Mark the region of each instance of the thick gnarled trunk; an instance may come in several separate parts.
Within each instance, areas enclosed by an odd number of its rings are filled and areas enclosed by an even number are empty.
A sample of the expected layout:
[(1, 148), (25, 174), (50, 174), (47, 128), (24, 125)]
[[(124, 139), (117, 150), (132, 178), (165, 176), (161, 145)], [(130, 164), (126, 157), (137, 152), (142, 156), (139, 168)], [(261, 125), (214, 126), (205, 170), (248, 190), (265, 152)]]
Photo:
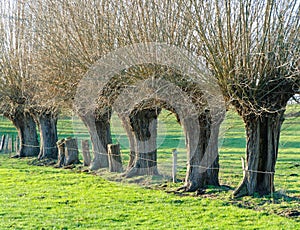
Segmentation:
[(202, 166), (202, 161), (207, 145), (207, 139), (208, 141), (207, 134), (209, 137), (209, 127), (207, 127), (208, 123), (203, 120), (196, 118), (190, 118), (186, 119), (182, 122), (185, 134), (186, 141), (187, 155), (187, 168), (185, 182), (185, 191), (191, 192), (195, 191), (200, 188), (204, 188), (205, 184), (205, 170)]
[(58, 140), (57, 131), (57, 113), (48, 111), (46, 112), (37, 113), (36, 118), (38, 122), (40, 134), (40, 152), (38, 158), (39, 160), (46, 159), (57, 159), (58, 155), (58, 150), (56, 144)]
[(205, 185), (207, 185), (220, 186), (219, 181), (219, 166), (220, 168), (219, 161), (219, 153), (218, 144), (219, 132), (220, 124), (216, 124), (213, 126), (211, 126), (209, 143), (210, 142), (207, 149), (206, 150), (205, 154), (206, 154), (203, 160), (204, 161), (207, 168), (205, 175)]
[(37, 132), (36, 128), (36, 124), (33, 118), (29, 112), (28, 112), (17, 111), (13, 117), (11, 119), (13, 123), (17, 129), (20, 143), (20, 148), (17, 154), (18, 157), (27, 157), (38, 156), (40, 150), (39, 145)]
[(246, 162), (244, 166), (244, 177), (240, 185), (234, 192), (234, 196), (237, 197), (248, 195), (253, 195), (256, 193), (260, 195), (264, 195), (272, 193), (274, 190), (274, 180), (275, 166), (277, 158), (280, 133), (281, 126), (283, 122), (283, 115), (284, 111), (270, 114), (263, 114), (260, 116), (251, 115), (243, 117), (245, 123), (247, 140), (246, 155)]
[(183, 125), (186, 138), (187, 158), (188, 158), (186, 176), (184, 189), (188, 192), (191, 192), (204, 189), (208, 185), (219, 186), (219, 180), (218, 175), (219, 171), (218, 142), (219, 124), (211, 125), (211, 120), (209, 114), (203, 114), (196, 118), (190, 118), (183, 121)]
[(108, 168), (109, 164), (108, 165), (107, 145), (112, 143), (111, 132), (110, 125), (111, 111), (108, 111), (108, 112), (102, 115), (94, 116), (91, 114), (86, 114), (86, 115), (81, 117), (81, 118), (88, 130), (90, 135), (92, 146), (92, 150), (94, 157), (91, 163), (90, 168), (92, 170), (97, 170), (101, 168)]
[(157, 132), (157, 118), (160, 112), (160, 109), (144, 109), (146, 110), (135, 111), (131, 114), (130, 119), (131, 126), (134, 134), (135, 140), (135, 152), (136, 154), (133, 165), (127, 172), (125, 176), (130, 177), (138, 175), (154, 175), (158, 174), (157, 163), (157, 148), (156, 144)]

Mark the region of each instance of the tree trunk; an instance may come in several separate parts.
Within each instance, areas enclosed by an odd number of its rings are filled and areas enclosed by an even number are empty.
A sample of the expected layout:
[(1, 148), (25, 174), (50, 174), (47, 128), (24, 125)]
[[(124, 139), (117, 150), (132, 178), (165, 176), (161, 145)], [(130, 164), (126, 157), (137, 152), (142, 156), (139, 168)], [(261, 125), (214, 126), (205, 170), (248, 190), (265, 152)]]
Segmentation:
[(17, 151), (17, 156), (22, 157), (27, 157), (38, 156), (40, 150), (39, 145), (37, 132), (36, 128), (36, 124), (32, 116), (29, 112), (23, 112), (19, 111), (14, 114), (11, 119), (18, 132), (18, 134), (20, 142), (20, 147), (18, 153)]
[(219, 157), (218, 144), (219, 132), (220, 124), (216, 124), (213, 126), (211, 126), (209, 144), (206, 150), (206, 154), (203, 160), (206, 161), (205, 164), (207, 168), (205, 176), (205, 185), (207, 185), (220, 186), (219, 181)]
[(274, 190), (274, 178), (276, 159), (277, 161), (279, 139), (281, 126), (283, 122), (283, 117), (284, 111), (270, 114), (263, 114), (260, 116), (253, 115), (253, 114), (243, 117), (245, 123), (247, 140), (246, 153), (246, 164), (244, 167), (244, 177), (240, 185), (234, 192), (234, 196), (237, 197), (248, 195), (253, 195), (257, 193), (261, 195), (271, 194)]
[[(213, 162), (211, 166), (211, 167), (208, 168), (206, 172), (205, 184), (208, 185), (216, 186), (220, 186), (219, 179), (219, 166), (220, 168), (219, 161), (219, 155), (217, 155), (215, 160)], [(218, 148), (217, 150), (214, 151), (218, 151)]]
[(56, 145), (57, 139), (58, 141), (57, 132), (57, 115), (58, 114), (47, 111), (49, 112), (44, 112), (36, 115), (36, 117), (39, 125), (41, 146), (40, 151), (38, 158), (39, 160), (44, 159), (57, 159), (58, 155), (58, 150)]
[(81, 144), (82, 148), (83, 162), (84, 160), (83, 165), (86, 166), (90, 166), (91, 160), (91, 158), (89, 148), (89, 141), (87, 140), (82, 140)]
[(128, 138), (130, 150), (129, 159), (127, 167), (127, 171), (128, 170), (134, 166), (135, 159), (136, 155), (136, 141), (134, 133), (131, 126), (129, 116), (125, 116), (119, 115), (119, 117), (124, 128), (126, 132)]
[(161, 110), (159, 109), (147, 109), (139, 111), (134, 111), (130, 117), (130, 121), (132, 129), (134, 133), (136, 146), (135, 145), (135, 149), (136, 154), (133, 166), (134, 167), (130, 168), (126, 174), (127, 177), (131, 177), (137, 175), (154, 175), (158, 174), (157, 163), (157, 148), (156, 144), (157, 132), (157, 118)]
[(197, 118), (190, 118), (183, 121), (183, 125), (186, 138), (187, 155), (188, 159), (187, 169), (184, 189), (188, 192), (192, 192), (198, 190), (203, 190), (208, 185), (219, 186), (219, 180), (218, 175), (219, 171), (218, 142), (219, 124), (212, 125), (210, 115), (207, 113), (201, 115)]
[(100, 116), (100, 115), (96, 117), (91, 114), (87, 114), (87, 115), (81, 117), (82, 120), (86, 126), (90, 134), (92, 145), (92, 150), (94, 157), (91, 163), (90, 168), (92, 170), (97, 170), (100, 168), (108, 168), (108, 164), (107, 145), (112, 143), (111, 133), (110, 126), (111, 111), (109, 110), (108, 112)]
[[(204, 188), (205, 184), (205, 171), (201, 164), (207, 145), (209, 127), (206, 127), (207, 125), (205, 121), (198, 118), (191, 118), (183, 120), (183, 126), (185, 134), (186, 141), (187, 155), (188, 160), (187, 164), (187, 168), (185, 182), (185, 191), (190, 192), (196, 191), (197, 189)], [(199, 127), (199, 129), (196, 128)]]

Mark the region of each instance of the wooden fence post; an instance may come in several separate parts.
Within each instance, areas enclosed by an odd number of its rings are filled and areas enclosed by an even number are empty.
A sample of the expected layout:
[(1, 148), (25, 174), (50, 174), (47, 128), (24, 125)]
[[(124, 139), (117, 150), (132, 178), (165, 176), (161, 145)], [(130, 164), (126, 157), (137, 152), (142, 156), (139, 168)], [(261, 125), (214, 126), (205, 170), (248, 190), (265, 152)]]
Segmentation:
[(67, 166), (72, 164), (76, 164), (80, 162), (79, 160), (79, 156), (78, 145), (77, 139), (69, 137), (65, 139), (65, 160), (64, 165)]
[(178, 151), (175, 149), (172, 150), (173, 160), (172, 171), (172, 175), (173, 183), (176, 183), (177, 181), (176, 177), (177, 171), (177, 159)]
[(57, 143), (58, 151), (59, 151), (58, 156), (58, 161), (56, 167), (68, 166), (70, 165), (79, 163), (79, 161), (78, 154), (79, 156), (78, 148), (77, 139), (71, 137), (67, 137), (69, 138), (59, 140)]
[(5, 143), (6, 135), (2, 135), (1, 139), (0, 148), (0, 152), (4, 151), (4, 147)]
[(58, 161), (56, 167), (62, 167), (64, 165), (65, 159), (65, 139), (62, 139), (56, 142), (58, 150)]
[(123, 170), (122, 165), (122, 161), (120, 151), (120, 145), (118, 144), (109, 144), (107, 145), (108, 149), (108, 153), (109, 169), (110, 172), (122, 172)]
[(13, 148), (12, 150), (13, 144), (13, 136), (10, 136), (8, 139), (8, 144), (6, 145), (8, 145), (7, 149), (9, 153), (13, 152)]
[(4, 146), (4, 153), (8, 153), (8, 145), (9, 139), (9, 135), (7, 135), (5, 139)]
[(89, 166), (91, 162), (91, 158), (89, 148), (89, 141), (87, 140), (82, 140), (81, 143), (82, 149), (83, 161), (84, 159), (83, 165), (85, 166)]
[(17, 154), (19, 150), (19, 139), (18, 134), (15, 139), (15, 150)]

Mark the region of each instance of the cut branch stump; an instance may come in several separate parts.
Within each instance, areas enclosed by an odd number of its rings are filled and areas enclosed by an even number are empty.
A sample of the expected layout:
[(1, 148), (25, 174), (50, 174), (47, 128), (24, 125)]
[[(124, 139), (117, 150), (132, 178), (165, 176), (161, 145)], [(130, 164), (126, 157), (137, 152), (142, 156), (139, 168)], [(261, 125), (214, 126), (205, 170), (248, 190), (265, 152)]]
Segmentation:
[(80, 162), (79, 159), (79, 155), (77, 139), (73, 138), (67, 138), (65, 141), (65, 161), (64, 166), (67, 166), (72, 164), (76, 164)]
[(70, 165), (80, 163), (78, 155), (79, 156), (77, 140), (74, 138), (68, 137), (70, 138), (63, 139), (57, 142), (58, 152), (58, 161), (57, 166), (59, 167), (68, 166)]
[(122, 172), (123, 170), (122, 165), (122, 161), (120, 151), (120, 145), (118, 144), (108, 144), (108, 153), (109, 167), (109, 171), (112, 172)]

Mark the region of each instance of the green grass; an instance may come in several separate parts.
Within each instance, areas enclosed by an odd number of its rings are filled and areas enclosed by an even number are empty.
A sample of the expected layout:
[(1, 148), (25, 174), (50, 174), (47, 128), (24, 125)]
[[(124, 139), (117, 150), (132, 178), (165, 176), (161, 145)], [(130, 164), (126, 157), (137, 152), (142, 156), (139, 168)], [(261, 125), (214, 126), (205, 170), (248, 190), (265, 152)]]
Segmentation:
[[(1, 190), (0, 197), (0, 229), (198, 229), (210, 229), (214, 228), (225, 229), (296, 229), (300, 227), (300, 222), (271, 214), (266, 211), (257, 211), (239, 207), (233, 204), (231, 199), (227, 198), (225, 200), (200, 197), (181, 196), (165, 193), (164, 191), (145, 189), (137, 186), (106, 181), (100, 177), (73, 171), (28, 165), (27, 160), (9, 159), (1, 154), (0, 159), (0, 186)], [(227, 197), (224, 193), (222, 196)]]
[[(149, 189), (129, 182), (140, 180), (138, 178), (121, 182), (110, 182), (99, 176), (81, 172), (77, 169), (71, 170), (56, 169), (49, 167), (40, 167), (26, 164), (33, 159), (9, 159), (8, 155), (0, 154), (0, 229), (172, 229), (300, 229), (300, 217), (288, 217), (300, 208), (300, 118), (291, 115), (300, 110), (299, 106), (289, 106), (286, 119), (282, 128), (278, 159), (276, 167), (275, 182), (276, 192), (268, 197), (246, 197), (238, 199), (231, 199), (232, 191), (242, 179), (242, 173), (240, 157), (245, 155), (245, 138), (243, 122), (235, 113), (229, 112), (222, 126), (220, 138), (221, 143), (220, 154), (220, 180), (222, 185), (228, 185), (218, 188), (210, 187), (203, 196), (183, 195), (177, 195), (165, 191), (172, 191), (181, 184), (173, 184), (164, 180), (168, 177), (142, 178), (144, 183), (146, 179), (154, 182)], [(159, 171), (165, 175), (171, 175), (171, 150), (176, 147), (179, 151), (179, 178), (183, 179), (185, 174), (186, 162), (184, 139), (181, 127), (175, 121), (175, 117), (165, 110), (159, 117), (158, 160)], [(59, 138), (74, 136), (80, 140), (88, 138), (87, 130), (78, 119), (62, 118), (58, 121)], [(115, 114), (112, 121), (113, 139), (121, 144), (124, 163), (128, 160), (128, 140)], [(0, 116), (0, 134), (5, 133), (16, 134), (16, 130), (12, 126), (10, 122)], [(114, 174), (107, 177), (112, 178), (118, 178)]]

